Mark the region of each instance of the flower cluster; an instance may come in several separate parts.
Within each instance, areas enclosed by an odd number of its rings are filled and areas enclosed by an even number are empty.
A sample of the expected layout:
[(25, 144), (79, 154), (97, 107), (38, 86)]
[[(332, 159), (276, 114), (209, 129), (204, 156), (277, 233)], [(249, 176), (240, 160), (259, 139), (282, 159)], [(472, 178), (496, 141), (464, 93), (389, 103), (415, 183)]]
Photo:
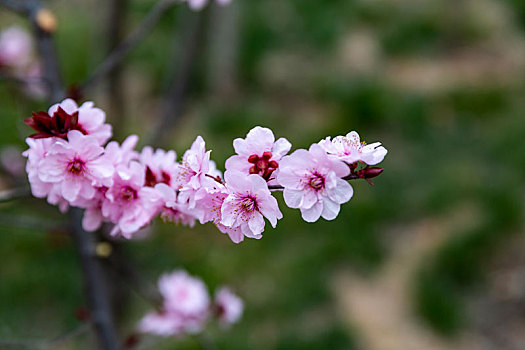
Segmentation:
[(218, 320), (219, 324), (226, 327), (235, 323), (241, 318), (244, 306), (243, 301), (226, 287), (221, 287), (216, 291), (214, 301), (211, 302), (206, 286), (200, 279), (191, 276), (181, 269), (165, 275), (159, 279), (158, 285), (160, 293), (163, 299), (162, 304), (159, 310), (149, 313), (139, 322), (139, 330), (144, 333), (150, 333), (165, 337), (182, 335), (188, 333), (193, 334), (200, 333), (212, 315)]
[(206, 149), (205, 141), (199, 135), (178, 163), (175, 152), (145, 146), (140, 152), (134, 151), (139, 137), (131, 135), (121, 145), (114, 141), (107, 143), (112, 136), (111, 126), (105, 123), (105, 113), (90, 102), (78, 106), (73, 100), (67, 99), (46, 111), (40, 111), (24, 121), (37, 132), (27, 139), (29, 149), (23, 153), (28, 159), (26, 167), (33, 195), (47, 200), (64, 211), (70, 206), (84, 208), (83, 228), (89, 231), (97, 230), (103, 222), (115, 224), (111, 235), (133, 238), (133, 234), (159, 216), (165, 221), (193, 226), (197, 220), (202, 224), (211, 222), (236, 243), (243, 241), (245, 237), (261, 239), (267, 220), (273, 228), (283, 216), (272, 192), (283, 191), (285, 205), (300, 210), (304, 221), (313, 222), (321, 217), (330, 221), (338, 215), (341, 205), (351, 199), (354, 191), (347, 180), (363, 178), (367, 180), (382, 173), (383, 168), (369, 167), (382, 161), (388, 151), (379, 143), (367, 144), (361, 142), (356, 132), (311, 144), (308, 150), (300, 148), (289, 155), (291, 143), (283, 138), (276, 140), (272, 130), (258, 126), (252, 129), (245, 138), (234, 139), (233, 144), (236, 154), (226, 160), (224, 177), (210, 157), (211, 151)]
[(42, 72), (40, 64), (34, 51), (32, 39), (29, 33), (24, 29), (18, 26), (11, 26), (0, 32), (0, 70), (4, 70), (15, 77), (19, 78), (26, 81), (24, 88), (24, 92), (30, 96), (36, 98), (42, 98), (45, 94), (45, 87), (41, 80)]

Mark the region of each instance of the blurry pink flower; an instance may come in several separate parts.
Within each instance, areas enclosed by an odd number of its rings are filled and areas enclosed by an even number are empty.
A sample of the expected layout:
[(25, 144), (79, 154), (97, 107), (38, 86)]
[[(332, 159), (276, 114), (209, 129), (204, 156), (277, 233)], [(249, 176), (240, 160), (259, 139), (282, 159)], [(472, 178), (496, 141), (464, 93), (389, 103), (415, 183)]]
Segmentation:
[(48, 113), (51, 117), (56, 111), (57, 113), (59, 107), (63, 109), (67, 113), (71, 115), (76, 112), (78, 112), (78, 124), (79, 130), (88, 135), (95, 137), (98, 141), (100, 145), (104, 145), (112, 136), (112, 130), (111, 125), (104, 123), (106, 116), (104, 111), (95, 107), (93, 102), (85, 102), (79, 107), (73, 99), (64, 99), (61, 103), (53, 105), (49, 108)]
[(221, 224), (233, 228), (239, 227), (245, 236), (252, 238), (261, 239), (265, 224), (264, 217), (268, 219), (273, 227), (277, 225), (277, 220), (282, 218), (282, 214), (279, 209), (276, 199), (271, 194), (268, 188), (266, 181), (256, 174), (247, 175), (235, 170), (229, 170), (225, 172), (226, 185), (228, 190), (228, 195), (222, 204), (221, 213)]
[(243, 312), (244, 306), (243, 301), (228, 288), (227, 287), (223, 287), (216, 291), (215, 296), (214, 302), (217, 316), (220, 322), (224, 326), (228, 326), (232, 324), (237, 322), (241, 317)]
[(341, 178), (349, 174), (349, 167), (344, 163), (336, 159), (329, 158), (323, 148), (317, 144), (313, 144), (308, 151), (303, 149), (297, 150), (289, 156), (284, 157), (281, 161), (281, 170), (276, 181), (284, 187), (284, 199), (289, 208), (300, 208), (303, 219), (308, 222), (314, 222), (321, 216), (328, 220), (334, 219), (338, 214), (342, 203), (349, 201), (353, 194), (353, 190), (349, 183)]
[(176, 177), (178, 170), (178, 165), (176, 162), (176, 154), (173, 150), (167, 151), (160, 149), (158, 149), (154, 152), (152, 147), (146, 146), (143, 149), (140, 155), (140, 162), (146, 167), (145, 186), (154, 187), (156, 184), (163, 183), (169, 186), (172, 182), (172, 179)]
[(357, 132), (353, 131), (344, 136), (337, 136), (331, 141), (329, 136), (325, 139), (320, 141), (319, 145), (331, 156), (344, 161), (349, 164), (359, 161), (361, 161), (369, 165), (375, 165), (382, 162), (388, 151), (382, 146), (380, 142), (369, 144), (360, 141), (360, 138)]
[(17, 26), (13, 26), (6, 29), (0, 33), (0, 66), (5, 66), (18, 69), (21, 68), (25, 68), (33, 60), (33, 53), (31, 37), (25, 29)]
[(166, 313), (152, 312), (145, 315), (141, 320), (138, 326), (140, 332), (153, 334), (164, 337), (175, 336), (181, 334), (183, 331), (183, 326), (184, 324), (183, 319), (176, 314)]
[(162, 312), (158, 313), (151, 313), (145, 316), (140, 323), (139, 328), (142, 332), (152, 333), (164, 336), (177, 335), (183, 332), (190, 333), (197, 333), (201, 331), (209, 316), (210, 301), (207, 289), (203, 282), (199, 279), (191, 276), (181, 269), (168, 274), (163, 275), (158, 282), (159, 290), (163, 298)]
[(225, 165), (227, 170), (237, 170), (247, 174), (257, 174), (268, 180), (275, 178), (276, 172), (279, 166), (279, 162), (284, 155), (288, 153), (291, 148), (291, 143), (284, 138), (281, 138), (276, 141), (272, 131), (270, 129), (257, 126), (248, 133), (245, 139), (238, 138), (233, 141), (234, 148), (237, 154), (228, 158)]
[(95, 194), (95, 186), (109, 185), (114, 171), (113, 167), (109, 160), (103, 156), (104, 150), (95, 138), (83, 134), (77, 130), (73, 130), (68, 133), (68, 141), (57, 139), (50, 147), (45, 157), (39, 167), (38, 174), (39, 179), (44, 182), (53, 183), (55, 188), (59, 188), (59, 194), (71, 204), (80, 199), (88, 200), (93, 198)]
[(144, 187), (145, 169), (139, 162), (132, 161), (128, 167), (122, 166), (117, 168), (113, 177), (113, 184), (107, 191), (105, 195), (106, 199), (102, 202), (102, 215), (110, 221), (116, 224), (110, 235), (116, 235), (120, 234), (126, 238), (132, 238), (133, 233), (137, 232), (141, 228), (148, 224), (157, 213), (159, 194), (152, 188), (148, 187)]
[(35, 61), (28, 66), (20, 75), (26, 80), (23, 91), (30, 97), (34, 99), (43, 99), (46, 95), (46, 85), (44, 84), (42, 70), (40, 63)]
[(19, 148), (15, 146), (5, 146), (0, 151), (0, 167), (2, 168), (13, 177), (18, 177), (23, 176), (24, 172), (25, 162), (23, 156), (22, 156)]
[[(187, 1), (191, 9), (197, 11), (201, 10), (208, 4), (209, 0), (180, 0), (183, 1)], [(216, 0), (217, 3), (221, 5), (226, 5), (230, 3), (232, 1), (230, 0)]]

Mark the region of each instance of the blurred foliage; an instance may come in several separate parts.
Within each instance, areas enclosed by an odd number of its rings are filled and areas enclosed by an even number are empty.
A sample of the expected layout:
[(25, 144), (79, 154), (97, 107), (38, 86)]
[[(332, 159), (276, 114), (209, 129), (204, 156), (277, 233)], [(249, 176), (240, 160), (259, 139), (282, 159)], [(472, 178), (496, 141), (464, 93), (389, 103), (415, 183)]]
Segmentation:
[[(342, 210), (336, 221), (307, 224), (279, 198), (284, 217), (275, 230), (267, 229), (261, 241), (249, 240), (237, 246), (210, 225), (185, 228), (155, 223), (151, 237), (126, 243), (122, 248), (151, 284), (162, 272), (181, 267), (203, 278), (212, 290), (222, 284), (231, 284), (246, 301), (246, 313), (242, 322), (229, 330), (210, 330), (220, 349), (356, 349), (360, 335), (342, 322), (331, 285), (335, 269), (346, 266), (364, 275), (373, 275), (389, 258), (390, 227), (408, 224), (420, 218), (444, 215), (461, 203), (480, 203), (482, 213), (475, 227), (455, 233), (427, 259), (414, 277), (413, 306), (420, 318), (439, 333), (452, 336), (469, 323), (465, 313), (465, 301), (475, 288), (482, 288), (489, 257), (523, 225), (522, 208), (525, 171), (523, 83), (453, 84), (447, 89), (435, 91), (401, 88), (384, 76), (382, 68), (400, 57), (430, 57), (438, 60), (454, 48), (477, 44), (486, 34), (480, 27), (451, 16), (450, 1), (427, 1), (425, 6), (406, 2), (342, 0), (239, 1), (238, 46), (236, 53), (236, 91), (231, 95), (215, 97), (207, 73), (208, 58), (200, 57), (184, 117), (173, 134), (172, 145), (180, 156), (197, 134), (202, 134), (219, 166), (233, 153), (231, 139), (244, 136), (250, 128), (257, 124), (272, 128), (277, 137), (287, 137), (295, 147), (305, 147), (323, 137), (358, 130), (366, 141), (382, 140), (390, 152), (383, 165), (386, 170), (373, 187), (363, 182), (354, 182), (355, 197)], [(44, 337), (75, 326), (74, 311), (84, 305), (78, 261), (68, 236), (62, 230), (23, 226), (0, 217), (0, 252), (4, 263), (0, 265), (0, 338)], [(166, 78), (177, 71), (188, 10), (177, 8), (169, 12), (150, 36), (134, 51), (128, 62), (125, 88), (129, 101), (126, 131), (142, 134), (156, 113), (156, 104), (169, 83)], [(85, 16), (71, 16), (76, 6), (65, 1), (49, 2), (59, 13), (61, 26), (56, 40), (67, 83), (80, 83), (103, 58), (104, 22), (96, 5), (82, 5)], [(15, 144), (23, 148), (23, 139), (29, 132), (21, 121), (33, 110), (48, 108), (43, 101), (30, 101), (8, 83), (0, 82), (0, 146)], [(366, 74), (345, 71), (337, 63), (343, 39), (357, 28), (372, 28), (380, 53), (379, 67)], [(42, 201), (1, 203), (0, 214), (13, 218), (29, 216), (66, 223), (66, 218)], [(123, 316), (122, 333), (132, 332), (136, 322), (151, 305), (133, 293)], [(130, 29), (141, 20), (155, 1), (131, 1), (127, 16)], [(516, 25), (525, 30), (525, 8), (522, 1), (506, 0), (509, 10), (515, 13)], [(200, 349), (198, 339), (190, 338), (178, 342), (179, 349)], [(95, 104), (105, 109), (109, 99), (101, 93)], [(300, 59), (297, 64), (278, 60), (290, 54)], [(19, 20), (0, 11), (3, 24)], [(158, 349), (174, 347), (170, 339), (158, 345)], [(274, 73), (276, 62), (285, 68)], [(210, 31), (207, 44), (215, 39)]]

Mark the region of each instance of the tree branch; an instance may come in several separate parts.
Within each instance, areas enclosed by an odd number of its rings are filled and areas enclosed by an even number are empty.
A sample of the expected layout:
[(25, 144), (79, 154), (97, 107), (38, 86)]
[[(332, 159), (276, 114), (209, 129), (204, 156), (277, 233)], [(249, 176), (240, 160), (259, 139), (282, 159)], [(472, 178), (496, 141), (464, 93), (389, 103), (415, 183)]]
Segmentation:
[(108, 55), (104, 61), (96, 68), (90, 77), (80, 86), (80, 90), (84, 92), (92, 88), (116, 68), (140, 41), (146, 37), (148, 33), (152, 30), (164, 13), (180, 0), (162, 0), (157, 3), (146, 17), (130, 35)]
[(121, 348), (119, 342), (113, 320), (107, 285), (101, 263), (95, 254), (96, 246), (95, 235), (84, 231), (81, 224), (83, 213), (81, 209), (75, 208), (71, 208), (71, 216), (72, 235), (79, 252), (82, 268), (84, 276), (85, 290), (87, 296), (92, 322), (96, 332), (99, 345), (99, 349), (112, 350)]
[(151, 143), (155, 143), (162, 146), (164, 139), (168, 133), (180, 116), (182, 112), (189, 82), (204, 31), (206, 10), (197, 13), (192, 13), (189, 21), (187, 33), (182, 48), (183, 56), (181, 61), (177, 62), (178, 68), (173, 76), (171, 86), (168, 90), (161, 106), (161, 115), (156, 127), (147, 139)]
[(3, 349), (19, 349), (42, 350), (55, 349), (60, 346), (65, 344), (73, 339), (78, 336), (86, 332), (89, 328), (90, 324), (88, 322), (80, 325), (76, 328), (62, 335), (50, 340), (33, 340), (29, 341), (21, 340), (0, 340), (0, 347)]
[(41, 60), (43, 71), (43, 80), (47, 86), (48, 98), (51, 103), (57, 102), (63, 98), (65, 93), (56, 52), (52, 33), (54, 29), (54, 25), (49, 23), (55, 21), (53, 15), (42, 7), (40, 1), (34, 0), (24, 1), (0, 0), (0, 5), (19, 14), (23, 15), (30, 21), (33, 26), (33, 30)]
[[(107, 292), (107, 281), (99, 259), (94, 255), (95, 247), (95, 240), (93, 234), (85, 232), (82, 227), (82, 209), (72, 208), (70, 212), (72, 235), (77, 249), (79, 253), (83, 272), (84, 284), (94, 328), (100, 349), (113, 350), (119, 349), (120, 345), (114, 325), (110, 304)], [(53, 25), (49, 26), (49, 20), (54, 21), (53, 15), (42, 8), (40, 1), (34, 0), (17, 2), (10, 0), (0, 0), (0, 5), (24, 15), (32, 22), (44, 72), (44, 78), (47, 82), (49, 103), (60, 101), (64, 96), (64, 87), (59, 68), (59, 64), (52, 33), (54, 29)]]
[(30, 195), (30, 191), (28, 187), (27, 186), (24, 186), (16, 188), (0, 191), (0, 203), (6, 202), (21, 198), (27, 197)]

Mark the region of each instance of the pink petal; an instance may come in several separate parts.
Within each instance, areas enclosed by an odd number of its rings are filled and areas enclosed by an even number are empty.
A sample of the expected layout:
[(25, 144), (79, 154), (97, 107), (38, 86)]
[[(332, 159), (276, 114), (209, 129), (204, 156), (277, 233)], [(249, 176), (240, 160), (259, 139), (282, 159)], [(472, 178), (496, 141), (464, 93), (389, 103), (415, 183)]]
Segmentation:
[(303, 219), (308, 222), (313, 222), (317, 221), (320, 217), (323, 210), (323, 202), (317, 202), (315, 205), (308, 209), (305, 209), (301, 208), (301, 212), (302, 216)]
[(323, 201), (323, 206), (322, 217), (327, 220), (332, 220), (336, 218), (339, 213), (340, 209), (340, 205), (336, 203), (325, 197)]

